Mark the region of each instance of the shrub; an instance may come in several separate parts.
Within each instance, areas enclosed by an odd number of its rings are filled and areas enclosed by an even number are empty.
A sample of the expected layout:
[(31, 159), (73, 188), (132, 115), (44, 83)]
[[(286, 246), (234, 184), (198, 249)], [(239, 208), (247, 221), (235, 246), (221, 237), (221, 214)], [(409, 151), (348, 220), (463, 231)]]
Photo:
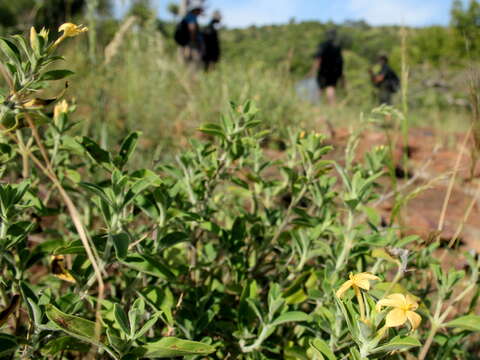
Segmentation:
[(132, 159), (140, 134), (131, 132), (116, 149), (106, 150), (90, 138), (71, 136), (73, 107), (62, 99), (63, 91), (51, 100), (37, 97), (39, 91), (71, 74), (70, 70), (48, 70), (49, 65), (59, 60), (54, 51), (67, 37), (86, 30), (69, 24), (60, 40), (50, 41), (47, 33), (32, 30), (29, 43), (19, 36), (0, 40), (4, 60), (1, 71), (10, 89), (2, 94), (2, 170), (6, 181), (0, 185), (0, 267), (2, 271), (0, 298), (5, 307), (0, 315), (0, 354), (7, 358), (102, 358), (125, 359), (186, 357), (190, 358), (287, 359), (359, 359), (416, 356), (420, 359), (475, 358), (472, 333), (480, 331), (480, 317), (474, 314), (478, 298), (479, 257), (466, 253), (466, 270), (443, 270), (435, 253), (439, 242), (429, 244), (416, 237), (404, 237), (394, 226), (386, 226), (373, 206), (383, 200), (379, 180), (390, 161), (388, 148), (375, 148), (358, 164), (352, 161), (357, 138), (352, 136), (344, 165), (324, 157), (332, 150), (322, 135), (291, 130), (285, 151), (275, 161), (263, 147), (269, 131), (259, 129), (258, 110), (253, 102), (233, 104), (218, 123), (205, 124), (200, 130), (208, 140), (195, 140), (170, 163), (161, 163), (150, 169), (138, 169)]

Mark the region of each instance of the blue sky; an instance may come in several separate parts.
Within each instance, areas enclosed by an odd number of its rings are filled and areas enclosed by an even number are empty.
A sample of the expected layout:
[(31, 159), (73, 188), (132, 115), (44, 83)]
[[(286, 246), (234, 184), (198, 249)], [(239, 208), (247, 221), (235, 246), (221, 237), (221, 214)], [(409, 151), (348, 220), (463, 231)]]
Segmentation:
[[(365, 20), (373, 25), (392, 24), (416, 26), (422, 26), (436, 24), (446, 25), (449, 21), (449, 16), (452, 0), (207, 0), (208, 12), (218, 9), (224, 14), (224, 23), (229, 27), (242, 27), (254, 24), (258, 25), (284, 23), (295, 17), (296, 21), (312, 20), (341, 22), (345, 20)], [(152, 4), (157, 8), (159, 17), (168, 18), (166, 7), (171, 0), (151, 0)], [(116, 13), (120, 15), (129, 2), (128, 0), (114, 0), (117, 4)]]

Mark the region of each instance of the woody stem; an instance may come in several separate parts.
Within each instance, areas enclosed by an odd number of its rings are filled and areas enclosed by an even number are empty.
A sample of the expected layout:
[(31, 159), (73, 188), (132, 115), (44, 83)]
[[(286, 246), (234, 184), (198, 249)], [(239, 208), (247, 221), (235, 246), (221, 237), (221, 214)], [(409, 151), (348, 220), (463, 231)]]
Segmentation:
[(365, 319), (365, 306), (364, 302), (363, 297), (359, 288), (359, 287), (355, 286), (353, 286), (355, 293), (359, 306), (360, 312), (360, 319), (363, 320)]

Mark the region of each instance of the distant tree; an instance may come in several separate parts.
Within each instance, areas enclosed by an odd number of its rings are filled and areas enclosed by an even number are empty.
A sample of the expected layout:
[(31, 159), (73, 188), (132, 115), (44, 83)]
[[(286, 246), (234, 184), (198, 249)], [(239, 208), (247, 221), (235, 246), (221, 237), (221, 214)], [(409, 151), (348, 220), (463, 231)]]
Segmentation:
[(409, 43), (409, 53), (411, 61), (415, 63), (430, 63), (436, 66), (440, 65), (442, 63), (453, 63), (458, 60), (458, 56), (448, 56), (455, 53), (455, 49), (453, 48), (455, 45), (453, 40), (454, 34), (452, 30), (446, 27), (440, 26), (432, 26), (430, 27), (422, 28), (412, 31), (411, 37)]
[(465, 6), (463, 0), (454, 0), (453, 2), (451, 14), (451, 23), (457, 33), (457, 42), (458, 50), (464, 54), (467, 53), (479, 55), (480, 53), (480, 3), (476, 0), (470, 0), (468, 5)]
[(342, 25), (346, 27), (348, 27), (361, 30), (367, 30), (371, 28), (371, 26), (364, 20), (345, 20)]
[(168, 4), (168, 9), (169, 13), (175, 17), (177, 17), (178, 16), (180, 12), (180, 8), (178, 4), (172, 2)]
[[(7, 28), (12, 28), (18, 30), (27, 30), (30, 26), (35, 25), (38, 27), (45, 27), (50, 29), (54, 29), (64, 22), (70, 21), (74, 18), (84, 13), (88, 0), (10, 0), (10, 1), (0, 1), (0, 26)], [(98, 11), (102, 14), (109, 14), (111, 10), (111, 0), (99, 0)]]
[(140, 24), (143, 24), (149, 20), (153, 19), (156, 17), (155, 12), (152, 5), (150, 0), (133, 0), (129, 11), (129, 15), (133, 15), (140, 19)]

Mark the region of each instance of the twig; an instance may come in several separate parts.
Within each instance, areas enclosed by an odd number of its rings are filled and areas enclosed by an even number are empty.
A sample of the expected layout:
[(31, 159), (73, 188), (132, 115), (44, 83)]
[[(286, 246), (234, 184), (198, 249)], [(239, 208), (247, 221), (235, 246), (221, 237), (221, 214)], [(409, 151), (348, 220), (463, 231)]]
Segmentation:
[(128, 250), (131, 250), (136, 246), (149, 237), (156, 229), (156, 227), (147, 232), (139, 239), (129, 245)]
[(87, 256), (92, 265), (98, 284), (98, 292), (96, 310), (96, 318), (95, 335), (97, 339), (100, 339), (101, 327), (101, 305), (104, 298), (105, 285), (104, 284), (100, 268), (92, 250), (87, 234), (81, 220), (81, 217), (78, 211), (70, 197), (61, 184), (50, 165), (49, 157), (39, 135), (36, 127), (28, 113), (25, 113), (27, 121), (44, 160), (46, 165), (42, 165), (44, 164), (29, 151), (28, 155), (41, 170), (52, 182), (58, 190), (66, 205), (78, 234), (81, 240), (87, 254)]
[(473, 209), (473, 208), (478, 201), (478, 196), (480, 193), (480, 185), (478, 185), (475, 193), (470, 202), (469, 206), (468, 206), (464, 216), (461, 223), (459, 225), (454, 235), (450, 241), (448, 247), (451, 248), (453, 247), (460, 234), (463, 230), (464, 227), (470, 216)]
[(467, 142), (472, 132), (472, 125), (465, 136), (465, 137), (461, 146), (460, 152), (457, 157), (453, 172), (452, 174), (444, 201), (441, 213), (439, 220), (437, 229), (438, 233), (438, 237), (443, 230), (445, 222), (446, 214), (448, 206), (453, 190), (456, 178), (460, 165), (462, 159), (464, 154)]

